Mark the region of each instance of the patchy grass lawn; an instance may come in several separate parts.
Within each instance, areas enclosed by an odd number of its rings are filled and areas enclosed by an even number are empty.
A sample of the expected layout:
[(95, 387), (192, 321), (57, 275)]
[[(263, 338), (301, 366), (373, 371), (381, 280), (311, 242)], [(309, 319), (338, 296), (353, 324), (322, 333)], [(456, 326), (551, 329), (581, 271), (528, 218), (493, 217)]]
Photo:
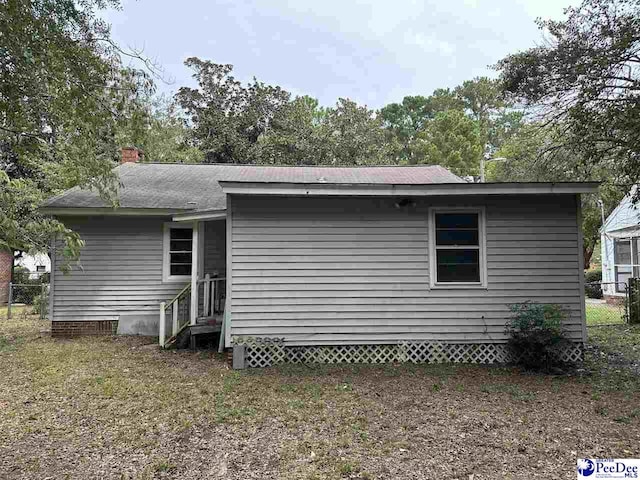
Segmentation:
[(623, 391), (640, 391), (640, 325), (617, 325), (609, 327), (598, 327), (589, 329), (590, 354), (587, 358), (587, 365), (592, 370), (598, 373), (596, 377), (601, 389)]
[[(12, 318), (29, 316), (34, 315), (33, 306), (23, 305), (13, 305), (11, 309), (12, 311)], [(0, 319), (6, 319), (8, 307), (4, 306), (0, 306)]]
[(589, 303), (587, 300), (586, 307), (586, 318), (588, 326), (605, 325), (621, 324), (625, 323), (624, 312), (624, 307), (622, 306), (611, 305), (604, 303)]
[[(631, 365), (638, 359), (634, 346), (640, 338), (640, 330), (611, 327), (596, 328), (587, 364), (594, 374), (581, 377), (530, 376), (509, 368), (430, 365), (343, 366), (297, 366), (238, 372), (229, 370), (221, 357), (205, 352), (160, 352), (144, 338), (87, 338), (54, 341), (44, 331), (49, 325), (25, 316), (9, 321), (0, 319), (0, 461), (0, 479), (64, 478), (122, 478), (329, 479), (453, 478), (464, 479), (575, 478), (576, 457), (638, 457), (640, 453), (640, 386)], [(610, 365), (609, 349), (622, 351), (620, 362)]]

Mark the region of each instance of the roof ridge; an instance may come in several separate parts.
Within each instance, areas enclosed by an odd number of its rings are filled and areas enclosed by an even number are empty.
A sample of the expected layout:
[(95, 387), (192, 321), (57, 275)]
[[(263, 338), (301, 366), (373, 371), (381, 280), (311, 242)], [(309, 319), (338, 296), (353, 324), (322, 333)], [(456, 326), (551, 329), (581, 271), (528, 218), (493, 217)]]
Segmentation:
[[(181, 208), (196, 200), (199, 208), (220, 207), (227, 201), (218, 182), (244, 179), (302, 183), (317, 182), (341, 184), (383, 184), (394, 185), (456, 183), (465, 183), (463, 179), (440, 165), (309, 165), (293, 166), (287, 165), (207, 164), (143, 162), (138, 164), (126, 163), (115, 167), (114, 174), (120, 180), (118, 191), (121, 208)], [(88, 188), (80, 190), (76, 187), (46, 201), (47, 206), (95, 208), (105, 205), (97, 190)]]
[(383, 164), (377, 165), (284, 165), (262, 164), (216, 163), (191, 163), (169, 162), (143, 162), (122, 164), (125, 165), (160, 165), (183, 166), (222, 166), (245, 167), (280, 168), (351, 168), (355, 169), (378, 168), (382, 167), (387, 168), (440, 168), (449, 171), (449, 169), (441, 165), (434, 164), (398, 165)]

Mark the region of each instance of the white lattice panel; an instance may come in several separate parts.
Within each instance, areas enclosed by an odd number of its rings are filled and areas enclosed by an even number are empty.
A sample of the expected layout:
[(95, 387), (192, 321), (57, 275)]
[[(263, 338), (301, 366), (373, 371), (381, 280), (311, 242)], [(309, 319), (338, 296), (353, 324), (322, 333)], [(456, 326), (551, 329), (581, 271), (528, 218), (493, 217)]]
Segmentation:
[[(395, 345), (352, 345), (289, 347), (282, 345), (247, 345), (247, 366), (252, 367), (265, 367), (285, 363), (377, 363), (405, 362), (416, 363), (465, 363), (482, 364), (507, 363), (515, 360), (506, 344), (447, 344), (435, 342), (423, 343), (411, 343), (407, 342)], [(562, 361), (575, 362), (582, 359), (582, 345), (576, 344), (566, 349), (563, 354)]]
[(252, 368), (256, 367), (261, 368), (288, 362), (287, 347), (280, 345), (269, 345), (267, 346), (251, 346), (247, 348), (247, 361), (248, 367)]
[(562, 360), (566, 362), (575, 362), (582, 361), (583, 357), (583, 347), (579, 344), (575, 344), (568, 348), (563, 351)]

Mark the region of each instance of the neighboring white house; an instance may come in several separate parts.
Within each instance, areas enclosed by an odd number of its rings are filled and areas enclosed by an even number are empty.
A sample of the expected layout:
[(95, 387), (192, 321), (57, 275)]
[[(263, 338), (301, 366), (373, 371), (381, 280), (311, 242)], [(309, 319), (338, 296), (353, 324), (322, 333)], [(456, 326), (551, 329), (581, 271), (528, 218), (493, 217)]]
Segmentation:
[(640, 277), (640, 210), (638, 205), (634, 204), (632, 200), (637, 188), (635, 186), (613, 211), (605, 221), (601, 230), (602, 273), (603, 293), (607, 296), (624, 296), (628, 279), (632, 277)]
[(51, 272), (51, 264), (49, 256), (46, 254), (35, 254), (33, 255), (25, 254), (16, 260), (16, 266), (20, 266), (26, 268), (32, 275), (34, 277), (40, 274), (47, 273)]

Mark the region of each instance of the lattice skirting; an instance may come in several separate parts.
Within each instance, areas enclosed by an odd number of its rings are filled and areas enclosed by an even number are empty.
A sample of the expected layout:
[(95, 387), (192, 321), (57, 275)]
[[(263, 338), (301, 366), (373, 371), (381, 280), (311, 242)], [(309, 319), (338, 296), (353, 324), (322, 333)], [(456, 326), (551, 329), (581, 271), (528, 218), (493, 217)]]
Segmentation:
[[(310, 346), (301, 347), (278, 345), (247, 345), (246, 362), (247, 367), (265, 367), (286, 363), (384, 363), (399, 362), (422, 363), (467, 363), (480, 364), (509, 363), (517, 360), (517, 355), (514, 355), (506, 344), (449, 344), (430, 342), (428, 343), (404, 343), (392, 345), (356, 345)], [(581, 360), (583, 351), (581, 344), (573, 344), (563, 352), (562, 361), (575, 362)]]

